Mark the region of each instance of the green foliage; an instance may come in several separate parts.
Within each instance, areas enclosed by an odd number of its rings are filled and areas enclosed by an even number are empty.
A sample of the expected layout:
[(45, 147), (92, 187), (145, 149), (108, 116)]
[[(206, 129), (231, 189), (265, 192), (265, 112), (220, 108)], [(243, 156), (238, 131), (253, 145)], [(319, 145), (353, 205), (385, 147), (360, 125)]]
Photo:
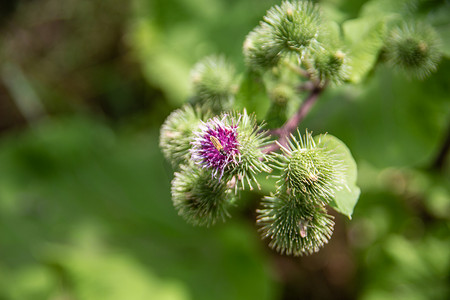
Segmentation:
[[(413, 297), (417, 299), (446, 298), (450, 291), (447, 282), (447, 276), (450, 265), (450, 256), (446, 250), (450, 245), (450, 241), (448, 237), (448, 229), (450, 213), (450, 209), (444, 209), (446, 217), (435, 218), (435, 211), (427, 209), (423, 211), (414, 209), (414, 205), (421, 204), (428, 205), (432, 198), (431, 195), (435, 189), (442, 190), (445, 185), (447, 206), (449, 202), (449, 176), (432, 176), (427, 172), (421, 172), (408, 168), (393, 168), (377, 169), (372, 166), (365, 165), (360, 170), (359, 181), (366, 186), (366, 191), (362, 195), (354, 215), (354, 220), (360, 220), (353, 223), (350, 229), (353, 233), (354, 244), (360, 256), (358, 262), (360, 270), (366, 270), (361, 280), (363, 287), (360, 292), (361, 297), (365, 299), (375, 299), (379, 297), (385, 297), (389, 299), (407, 299)], [(424, 212), (428, 214), (429, 221), (425, 222), (419, 215)], [(374, 173), (377, 177), (374, 182)]]
[(416, 22), (409, 21), (418, 10), (419, 1), (409, 1), (405, 0), (399, 1), (371, 0), (367, 2), (362, 9), (359, 18), (347, 21), (343, 24), (344, 34), (350, 45), (351, 67), (352, 71), (351, 80), (357, 83), (371, 70), (376, 63), (381, 50), (392, 66), (404, 70), (407, 75), (423, 78), (435, 70), (443, 49), (441, 48), (438, 36), (428, 21)]
[(349, 20), (342, 25), (345, 38), (348, 44), (350, 51), (350, 58), (349, 67), (351, 70), (350, 77), (350, 81), (354, 83), (360, 83), (372, 69), (377, 61), (379, 54), (384, 43), (386, 32), (386, 24), (384, 19), (369, 17), (361, 17), (361, 18)]
[(189, 72), (194, 63), (204, 57), (216, 53), (222, 53), (236, 63), (241, 62), (241, 48), (242, 42), (249, 31), (274, 1), (246, 1), (206, 0), (185, 1), (181, 0), (134, 0), (133, 17), (130, 22), (128, 43), (136, 53), (145, 77), (151, 85), (163, 91), (172, 105), (181, 105), (189, 95)]
[(440, 7), (433, 8), (430, 12), (428, 19), (437, 32), (442, 42), (440, 49), (441, 49), (443, 56), (444, 54), (447, 58), (450, 57), (450, 22), (448, 16), (450, 12), (450, 6), (447, 2)]
[[(103, 253), (95, 249), (67, 249), (56, 247), (49, 250), (56, 257), (49, 263), (64, 270), (66, 277), (73, 278), (74, 286), (73, 294), (83, 299), (91, 300), (104, 298), (114, 300), (129, 298), (139, 299), (141, 297), (151, 297), (162, 300), (186, 300), (191, 298), (189, 291), (185, 285), (178, 280), (170, 279), (161, 279), (153, 273), (147, 270), (130, 256), (119, 253)], [(60, 296), (71, 296), (62, 292)], [(102, 273), (102, 277), (97, 275)]]
[[(441, 144), (446, 131), (450, 109), (446, 79), (450, 75), (448, 59), (433, 76), (423, 81), (407, 78), (401, 74), (397, 74), (386, 65), (380, 65), (369, 81), (357, 87), (336, 90), (332, 93), (323, 93), (323, 101), (317, 102), (317, 111), (324, 111), (319, 119), (308, 118), (303, 126), (319, 132), (332, 128), (332, 133), (344, 141), (355, 157), (356, 161), (366, 161), (380, 168), (427, 165), (433, 160)], [(325, 125), (324, 119), (328, 120)]]
[(417, 8), (420, 1), (416, 0), (399, 0), (395, 1), (383, 0), (370, 0), (365, 3), (361, 8), (360, 15), (364, 17), (372, 16), (381, 17), (390, 17), (394, 15), (398, 16), (401, 15), (407, 15), (418, 9)]

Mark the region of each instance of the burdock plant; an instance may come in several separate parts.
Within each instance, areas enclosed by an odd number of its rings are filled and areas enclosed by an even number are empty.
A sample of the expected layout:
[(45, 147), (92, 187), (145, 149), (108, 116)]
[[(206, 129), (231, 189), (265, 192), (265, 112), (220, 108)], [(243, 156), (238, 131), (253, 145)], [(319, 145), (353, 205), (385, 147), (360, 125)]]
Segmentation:
[[(327, 212), (331, 208), (350, 218), (361, 192), (356, 185), (357, 176), (356, 164), (349, 150), (343, 142), (329, 134), (313, 135), (310, 131), (302, 129), (303, 134), (299, 134), (299, 126), (326, 88), (346, 83), (359, 83), (384, 56), (388, 62), (421, 78), (430, 75), (436, 68), (440, 56), (438, 38), (431, 26), (423, 22), (407, 25), (387, 13), (385, 17), (366, 16), (367, 20), (350, 20), (342, 25), (342, 33), (337, 24), (324, 18), (318, 6), (307, 1), (286, 1), (271, 8), (256, 27), (248, 34), (243, 44), (243, 52), (247, 69), (244, 74), (237, 74), (234, 66), (222, 56), (209, 56), (196, 64), (191, 74), (193, 93), (190, 103), (171, 113), (161, 128), (160, 145), (165, 156), (176, 170), (172, 184), (172, 198), (175, 208), (182, 217), (191, 224), (208, 226), (224, 221), (231, 216), (230, 208), (237, 204), (243, 190), (260, 190), (263, 182), (265, 194), (256, 215), (262, 237), (269, 239), (269, 246), (281, 253), (296, 256), (316, 252), (328, 242), (333, 232), (334, 218)], [(375, 25), (357, 36), (359, 22)], [(276, 183), (270, 186), (271, 178), (276, 178)]]

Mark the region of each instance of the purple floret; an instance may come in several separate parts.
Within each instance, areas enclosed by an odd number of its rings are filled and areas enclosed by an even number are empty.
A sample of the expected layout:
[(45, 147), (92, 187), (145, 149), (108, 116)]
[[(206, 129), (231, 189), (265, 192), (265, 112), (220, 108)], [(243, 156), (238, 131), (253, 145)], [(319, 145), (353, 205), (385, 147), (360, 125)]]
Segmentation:
[[(214, 177), (222, 178), (225, 169), (231, 164), (238, 164), (240, 153), (238, 149), (239, 147), (239, 143), (237, 137), (237, 129), (238, 125), (234, 124), (230, 126), (226, 126), (224, 123), (225, 116), (221, 121), (216, 117), (200, 125), (200, 131), (195, 132), (195, 140), (191, 143), (193, 146), (191, 150), (191, 157), (194, 162), (203, 167), (212, 169), (212, 173)], [(222, 151), (215, 146), (211, 140), (211, 136), (217, 138), (223, 148)]]

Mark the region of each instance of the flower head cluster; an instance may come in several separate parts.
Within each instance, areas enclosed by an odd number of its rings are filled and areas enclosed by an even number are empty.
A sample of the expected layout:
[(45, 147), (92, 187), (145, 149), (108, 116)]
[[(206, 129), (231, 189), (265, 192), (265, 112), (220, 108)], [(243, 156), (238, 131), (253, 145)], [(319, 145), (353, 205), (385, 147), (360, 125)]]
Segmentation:
[[(176, 169), (171, 190), (173, 203), (179, 214), (191, 224), (209, 226), (230, 216), (229, 209), (234, 203), (239, 190), (261, 188), (258, 182), (261, 173), (271, 173), (274, 167), (274, 177), (278, 179), (269, 195), (263, 198), (261, 208), (257, 212), (263, 238), (270, 238), (269, 246), (282, 253), (296, 255), (315, 253), (330, 239), (334, 227), (333, 217), (327, 214), (326, 206), (329, 205), (339, 212), (350, 216), (360, 191), (356, 184), (356, 166), (346, 146), (336, 138), (331, 136), (313, 138), (309, 132), (299, 138), (286, 136), (300, 120), (302, 111), (290, 119), (286, 120), (300, 96), (298, 91), (310, 91), (310, 99), (303, 103), (312, 103), (328, 82), (341, 83), (349, 78), (348, 57), (338, 49), (345, 49), (339, 28), (321, 21), (319, 8), (310, 1), (291, 0), (272, 7), (256, 28), (247, 35), (243, 50), (247, 65), (250, 69), (238, 88), (235, 68), (221, 56), (206, 57), (195, 65), (190, 76), (194, 93), (191, 102), (209, 108), (205, 110), (187, 105), (171, 114), (162, 126), (160, 144), (164, 154)], [(261, 101), (261, 108), (256, 110), (262, 113), (274, 128), (273, 132), (280, 135), (280, 153), (267, 153), (276, 147), (268, 147), (270, 137), (257, 120), (255, 114), (248, 114), (245, 108), (241, 111), (233, 111), (234, 104), (244, 107), (259, 105)], [(431, 49), (430, 43), (425, 43), (423, 38), (416, 43), (406, 42), (393, 48), (399, 53), (407, 52), (415, 54), (405, 60), (411, 65), (417, 65), (423, 61), (420, 55)], [(270, 99), (260, 97), (266, 91)]]
[(192, 143), (191, 153), (191, 157), (193, 161), (202, 167), (212, 170), (212, 175), (221, 179), (225, 170), (231, 168), (239, 163), (240, 154), (239, 150), (238, 133), (237, 128), (239, 123), (227, 125), (226, 122), (227, 115), (225, 113), (221, 119), (214, 117), (206, 122), (202, 122), (199, 127), (199, 131), (194, 132), (195, 138)]

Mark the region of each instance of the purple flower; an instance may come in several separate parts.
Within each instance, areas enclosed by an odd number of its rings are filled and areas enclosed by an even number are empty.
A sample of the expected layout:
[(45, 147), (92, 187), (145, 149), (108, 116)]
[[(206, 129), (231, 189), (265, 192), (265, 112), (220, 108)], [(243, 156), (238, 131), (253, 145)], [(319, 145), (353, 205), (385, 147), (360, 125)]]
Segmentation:
[(227, 114), (221, 120), (216, 117), (209, 120), (206, 123), (202, 122), (198, 132), (194, 132), (195, 140), (191, 143), (193, 146), (191, 150), (191, 157), (194, 162), (204, 168), (212, 169), (212, 175), (221, 179), (226, 168), (231, 165), (237, 165), (240, 158), (239, 145), (237, 134), (237, 124), (226, 125), (225, 121)]

